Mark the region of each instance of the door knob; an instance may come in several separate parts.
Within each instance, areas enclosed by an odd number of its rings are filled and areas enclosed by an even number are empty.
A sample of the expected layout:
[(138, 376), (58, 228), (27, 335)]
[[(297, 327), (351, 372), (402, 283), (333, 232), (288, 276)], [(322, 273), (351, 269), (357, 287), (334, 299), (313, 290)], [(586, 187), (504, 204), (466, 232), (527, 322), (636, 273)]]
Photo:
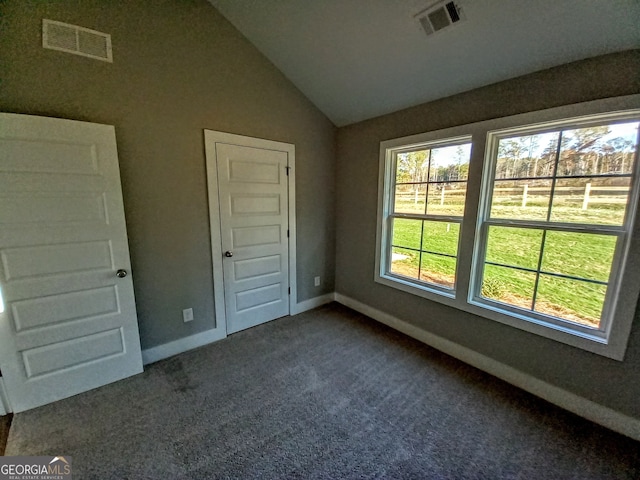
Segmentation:
[(123, 278), (127, 276), (127, 271), (123, 269), (119, 269), (118, 271), (117, 269), (116, 276), (119, 278)]
[(226, 257), (231, 257), (233, 256), (233, 252), (229, 251), (226, 251), (225, 254)]

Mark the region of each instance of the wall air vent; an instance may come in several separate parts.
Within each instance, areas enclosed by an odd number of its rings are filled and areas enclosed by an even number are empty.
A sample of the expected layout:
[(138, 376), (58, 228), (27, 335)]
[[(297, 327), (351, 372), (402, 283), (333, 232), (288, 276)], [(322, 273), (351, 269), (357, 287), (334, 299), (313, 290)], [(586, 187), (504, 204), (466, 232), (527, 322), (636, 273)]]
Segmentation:
[(420, 27), (427, 35), (431, 35), (466, 19), (462, 10), (454, 1), (439, 1), (428, 8), (420, 12), (414, 16)]
[(111, 36), (104, 33), (73, 25), (51, 20), (43, 19), (43, 47), (46, 48), (65, 52), (101, 60), (113, 63), (111, 43)]

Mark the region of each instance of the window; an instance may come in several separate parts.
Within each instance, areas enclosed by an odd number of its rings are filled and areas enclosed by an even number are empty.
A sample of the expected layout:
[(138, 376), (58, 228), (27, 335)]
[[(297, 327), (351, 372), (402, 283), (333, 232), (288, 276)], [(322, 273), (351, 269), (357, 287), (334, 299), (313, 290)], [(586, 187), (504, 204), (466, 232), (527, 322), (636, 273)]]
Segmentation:
[(638, 132), (640, 124), (640, 96), (605, 100), (473, 124), (381, 143), (376, 281), (445, 304), (618, 360), (623, 356), (640, 288), (640, 271), (625, 268), (639, 197)]
[(416, 285), (445, 292), (454, 290), (456, 283), (456, 271), (460, 229), (464, 211), (471, 144), (469, 136), (413, 146), (407, 149), (394, 149), (391, 153), (391, 173), (387, 217), (389, 237), (386, 242), (388, 264), (385, 270), (389, 276), (410, 281)]
[(538, 126), (515, 135), (508, 130), (489, 133), (486, 187), (482, 194), (484, 204), (478, 253), (482, 258), (475, 273), (479, 282), (473, 299), (480, 304), (489, 304), (543, 321), (604, 337), (612, 311), (622, 250), (630, 229), (629, 201), (637, 154), (638, 121), (619, 120), (619, 114), (584, 122), (580, 121), (549, 131), (549, 126)]

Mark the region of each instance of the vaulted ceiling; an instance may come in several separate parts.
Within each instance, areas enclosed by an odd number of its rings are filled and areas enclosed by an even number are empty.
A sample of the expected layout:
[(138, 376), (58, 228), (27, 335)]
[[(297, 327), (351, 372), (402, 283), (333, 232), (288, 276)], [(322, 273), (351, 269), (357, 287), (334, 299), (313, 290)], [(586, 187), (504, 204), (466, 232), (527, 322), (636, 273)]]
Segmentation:
[(213, 5), (268, 58), (322, 111), (337, 125), (341, 126), (521, 75), (588, 57), (640, 47), (640, 0), (456, 0), (467, 19), (428, 37), (413, 16), (437, 2), (433, 0), (209, 0)]

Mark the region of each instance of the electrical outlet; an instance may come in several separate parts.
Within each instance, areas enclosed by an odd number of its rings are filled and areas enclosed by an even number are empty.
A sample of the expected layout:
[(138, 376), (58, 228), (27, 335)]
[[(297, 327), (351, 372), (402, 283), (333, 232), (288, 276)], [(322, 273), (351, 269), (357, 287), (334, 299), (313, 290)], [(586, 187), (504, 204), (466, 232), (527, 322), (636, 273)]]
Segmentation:
[(194, 320), (193, 308), (183, 309), (183, 321), (186, 323)]
[(314, 279), (314, 286), (318, 287), (319, 285), (320, 287), (320, 282), (321, 278), (320, 276), (316, 276)]

